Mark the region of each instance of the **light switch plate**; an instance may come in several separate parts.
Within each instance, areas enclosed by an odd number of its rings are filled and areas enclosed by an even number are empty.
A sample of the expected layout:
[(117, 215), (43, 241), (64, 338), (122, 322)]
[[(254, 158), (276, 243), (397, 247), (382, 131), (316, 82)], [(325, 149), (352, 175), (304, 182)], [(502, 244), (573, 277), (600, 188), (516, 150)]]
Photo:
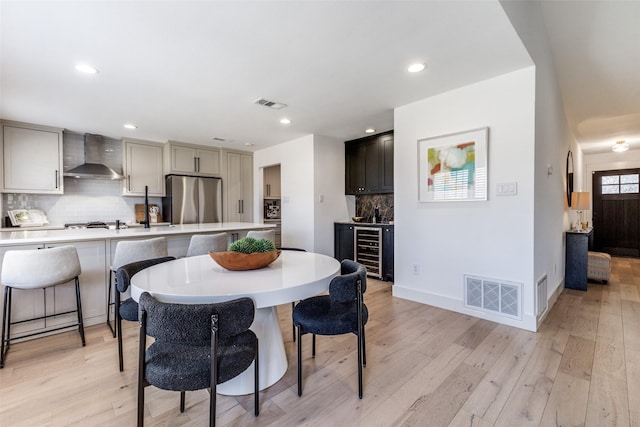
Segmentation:
[(513, 196), (517, 195), (517, 182), (509, 182), (505, 183), (500, 183), (496, 184), (496, 195), (501, 196)]

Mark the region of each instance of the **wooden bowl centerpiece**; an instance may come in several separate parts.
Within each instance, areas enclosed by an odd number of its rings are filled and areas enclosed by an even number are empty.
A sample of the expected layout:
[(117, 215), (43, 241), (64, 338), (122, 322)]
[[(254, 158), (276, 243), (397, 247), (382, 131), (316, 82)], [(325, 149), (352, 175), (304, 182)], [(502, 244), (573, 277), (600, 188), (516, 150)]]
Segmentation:
[(275, 249), (275, 245), (270, 241), (266, 239), (255, 239), (248, 237), (239, 240), (231, 244), (228, 251), (220, 252), (209, 252), (210, 257), (218, 264), (222, 267), (228, 270), (241, 271), (258, 269), (266, 267), (278, 258), (280, 251)]

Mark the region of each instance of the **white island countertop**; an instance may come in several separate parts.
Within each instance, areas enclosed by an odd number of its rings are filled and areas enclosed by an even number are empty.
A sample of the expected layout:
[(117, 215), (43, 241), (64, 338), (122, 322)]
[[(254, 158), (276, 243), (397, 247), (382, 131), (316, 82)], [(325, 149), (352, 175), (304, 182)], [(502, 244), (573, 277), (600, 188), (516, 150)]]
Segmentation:
[(169, 235), (209, 233), (273, 228), (276, 224), (271, 224), (236, 222), (225, 222), (221, 223), (192, 224), (182, 225), (153, 225), (149, 228), (135, 227), (117, 230), (113, 229), (75, 229), (53, 230), (36, 230), (32, 229), (26, 230), (4, 231), (0, 232), (0, 246), (36, 243), (47, 243), (80, 241), (135, 238), (144, 236), (155, 237)]

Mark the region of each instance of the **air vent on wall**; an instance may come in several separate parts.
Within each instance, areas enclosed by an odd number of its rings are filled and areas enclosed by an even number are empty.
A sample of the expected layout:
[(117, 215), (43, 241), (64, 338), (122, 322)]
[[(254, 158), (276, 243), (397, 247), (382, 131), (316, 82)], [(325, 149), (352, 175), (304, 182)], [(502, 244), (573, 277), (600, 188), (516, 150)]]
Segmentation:
[(545, 313), (548, 307), (547, 284), (547, 276), (545, 273), (538, 281), (536, 287), (536, 299), (535, 297), (536, 305), (536, 315), (538, 319)]
[(521, 294), (522, 284), (494, 279), (480, 277), (468, 275), (464, 275), (465, 289), (465, 306), (471, 308), (502, 315), (513, 318), (521, 319)]
[(278, 110), (287, 107), (287, 104), (281, 103), (260, 98), (253, 103), (260, 105), (274, 109)]

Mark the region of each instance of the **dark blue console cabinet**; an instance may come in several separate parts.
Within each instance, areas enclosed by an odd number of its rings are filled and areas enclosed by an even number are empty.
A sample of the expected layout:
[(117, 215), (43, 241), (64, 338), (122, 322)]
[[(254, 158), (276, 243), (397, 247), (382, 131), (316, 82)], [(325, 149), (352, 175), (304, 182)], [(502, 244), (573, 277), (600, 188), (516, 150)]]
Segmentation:
[(590, 246), (593, 233), (593, 229), (591, 228), (584, 231), (566, 231), (566, 251), (565, 274), (565, 288), (587, 291), (587, 273), (588, 251)]

